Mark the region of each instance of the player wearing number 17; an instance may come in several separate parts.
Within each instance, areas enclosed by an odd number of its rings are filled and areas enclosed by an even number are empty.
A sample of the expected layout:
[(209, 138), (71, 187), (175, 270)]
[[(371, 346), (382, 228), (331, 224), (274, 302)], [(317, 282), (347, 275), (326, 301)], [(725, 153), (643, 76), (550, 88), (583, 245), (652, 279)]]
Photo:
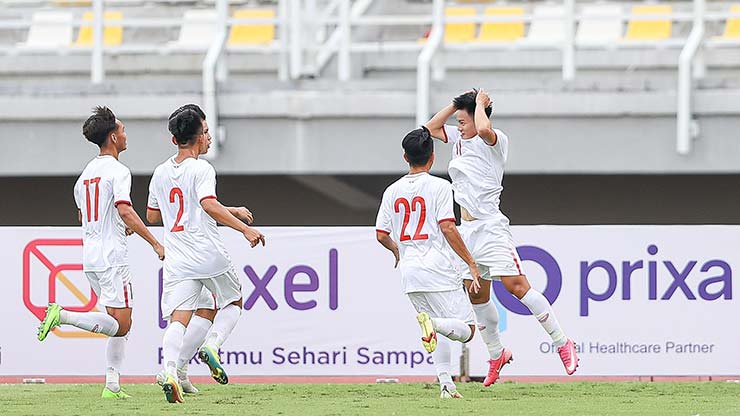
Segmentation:
[(95, 312), (75, 312), (65, 310), (55, 303), (50, 304), (38, 332), (38, 341), (44, 341), (50, 332), (58, 325), (70, 325), (94, 333), (101, 333), (109, 336), (106, 349), (106, 385), (102, 394), (102, 398), (123, 398), (130, 397), (120, 388), (119, 375), (131, 322), (133, 294), (128, 259), (126, 236), (135, 232), (150, 243), (161, 260), (164, 256), (164, 248), (147, 229), (130, 204), (131, 172), (118, 159), (120, 153), (127, 149), (127, 138), (124, 124), (107, 107), (97, 107), (83, 125), (83, 134), (86, 139), (99, 147), (99, 154), (87, 164), (74, 187), (74, 196), (83, 233), (83, 271), (98, 299), (98, 305), (105, 307), (107, 313)]
[(396, 267), (400, 264), (401, 282), (404, 291), (418, 313), (417, 318), (423, 333), (422, 341), (425, 348), (432, 354), (440, 385), (442, 398), (461, 398), (451, 378), (451, 353), (448, 343), (443, 340), (437, 345), (437, 332), (454, 341), (467, 342), (473, 337), (475, 329), (474, 314), (463, 284), (462, 274), (453, 258), (453, 250), (467, 265), (473, 280), (469, 290), (476, 292), (479, 288), (479, 274), (475, 261), (466, 247), (455, 225), (451, 184), (446, 180), (430, 175), (429, 171), (434, 161), (433, 140), (428, 129), (424, 127), (407, 133), (402, 143), (405, 152), (404, 157), (409, 164), (409, 173), (389, 186), (384, 192), (376, 224), (376, 237), (381, 244), (393, 253), (396, 259)]
[(178, 152), (156, 168), (150, 183), (147, 216), (150, 222), (162, 222), (164, 226), (164, 241), (168, 256), (164, 264), (161, 306), (162, 316), (170, 321), (163, 338), (163, 362), (166, 375), (163, 388), (167, 402), (183, 402), (183, 390), (177, 374), (177, 362), (181, 354), (188, 327), (195, 311), (200, 308), (199, 303), (204, 286), (212, 293), (218, 310), (207, 338), (198, 355), (210, 368), (212, 377), (222, 385), (229, 382), (217, 352), (238, 323), (242, 307), (241, 284), (218, 230), (218, 222), (241, 233), (254, 248), (260, 242), (264, 245), (266, 238), (258, 231), (240, 220), (243, 213), (238, 209), (224, 207), (216, 198), (216, 176), (214, 168), (199, 155), (206, 154), (211, 143), (211, 138), (206, 121), (194, 107), (184, 106), (173, 113), (169, 120), (168, 127), (178, 148)]

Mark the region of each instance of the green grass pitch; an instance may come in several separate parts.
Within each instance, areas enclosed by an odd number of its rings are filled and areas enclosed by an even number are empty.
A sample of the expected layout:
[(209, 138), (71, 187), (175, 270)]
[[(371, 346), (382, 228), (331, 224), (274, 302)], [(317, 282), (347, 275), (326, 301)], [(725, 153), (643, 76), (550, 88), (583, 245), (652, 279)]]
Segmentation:
[(458, 389), (466, 398), (462, 400), (440, 400), (437, 385), (415, 384), (328, 384), (232, 385), (222, 386), (213, 384), (201, 385), (201, 393), (195, 396), (186, 396), (184, 404), (168, 404), (158, 386), (142, 384), (123, 386), (133, 398), (124, 400), (100, 400), (102, 385), (85, 384), (81, 385), (0, 385), (0, 416), (15, 415), (160, 415), (301, 415), (473, 415), (484, 414), (514, 416), (524, 415), (563, 416), (592, 415), (636, 415), (641, 416), (664, 415), (704, 416), (717, 415), (740, 416), (740, 384), (724, 382), (643, 383), (639, 382), (606, 383), (577, 382), (578, 383), (536, 384), (502, 383), (486, 389), (478, 383), (459, 384)]

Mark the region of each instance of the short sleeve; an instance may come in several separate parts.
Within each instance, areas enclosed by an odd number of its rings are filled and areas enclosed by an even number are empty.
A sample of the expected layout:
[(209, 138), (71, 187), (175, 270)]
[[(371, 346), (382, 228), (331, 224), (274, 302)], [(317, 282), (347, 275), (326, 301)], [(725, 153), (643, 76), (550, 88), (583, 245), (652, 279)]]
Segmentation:
[(131, 205), (130, 191), (131, 189), (131, 174), (128, 168), (122, 166), (120, 168), (113, 178), (113, 189), (114, 205), (124, 204)]
[(436, 209), (437, 207), (436, 218), (438, 223), (449, 221), (455, 222), (452, 187), (450, 183), (444, 180), (441, 180), (437, 200)]
[(198, 176), (195, 179), (195, 185), (196, 195), (199, 201), (201, 202), (206, 199), (216, 199), (216, 176), (215, 169), (209, 163), (205, 162), (204, 164), (204, 168), (198, 172)]
[(156, 197), (156, 170), (150, 181), (147, 202), (147, 209), (158, 211), (160, 210), (160, 206)]
[(445, 143), (457, 143), (460, 139), (460, 133), (456, 126), (448, 125), (444, 125), (443, 130)]
[(384, 193), (383, 197), (378, 213), (376, 220), (376, 231), (390, 235), (392, 227), (391, 220), (391, 215), (388, 196)]
[(496, 134), (496, 146), (492, 146), (503, 156), (503, 160), (507, 161), (509, 140), (507, 135), (502, 131), (498, 129), (493, 129)]

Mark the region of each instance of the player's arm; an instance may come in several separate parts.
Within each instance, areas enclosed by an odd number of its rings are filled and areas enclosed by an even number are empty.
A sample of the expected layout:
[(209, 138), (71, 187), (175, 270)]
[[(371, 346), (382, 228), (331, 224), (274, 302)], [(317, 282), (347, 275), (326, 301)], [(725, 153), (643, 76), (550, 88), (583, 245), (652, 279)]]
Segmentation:
[(486, 92), (481, 88), (476, 95), (476, 107), (474, 116), (474, 120), (478, 136), (482, 138), (489, 145), (494, 146), (497, 142), (497, 136), (494, 130), (493, 131), (491, 120), (485, 113), (485, 109), (489, 107), (491, 102), (490, 98)]
[(118, 203), (116, 207), (120, 216), (127, 228), (140, 236), (150, 244), (161, 260), (164, 260), (164, 248), (148, 229), (129, 203)]
[(212, 198), (206, 198), (201, 200), (201, 205), (206, 213), (219, 223), (229, 227), (243, 234), (250, 243), (252, 248), (261, 242), (264, 247), (265, 243), (265, 236), (255, 229), (250, 227), (232, 214), (228, 208), (224, 206), (214, 197)]
[(78, 209), (78, 221), (81, 225), (82, 223), (82, 213), (80, 209)]
[(395, 258), (395, 262), (394, 269), (398, 266), (400, 260), (400, 256), (397, 244), (394, 242), (388, 233), (383, 231), (377, 230), (376, 235), (377, 241), (387, 249), (392, 252)]
[(247, 223), (248, 224), (252, 224), (253, 220), (253, 216), (252, 212), (245, 207), (225, 207), (231, 214), (238, 219)]
[(436, 138), (442, 141), (447, 141), (446, 136), (444, 129), (445, 124), (449, 118), (453, 115), (456, 110), (452, 102), (435, 114), (425, 125), (430, 131), (432, 137)]
[(467, 265), (473, 278), (473, 283), (470, 289), (477, 293), (480, 288), (480, 275), (476, 263), (463, 241), (458, 231), (454, 221), (444, 221), (440, 223), (440, 228), (445, 238), (452, 249)]

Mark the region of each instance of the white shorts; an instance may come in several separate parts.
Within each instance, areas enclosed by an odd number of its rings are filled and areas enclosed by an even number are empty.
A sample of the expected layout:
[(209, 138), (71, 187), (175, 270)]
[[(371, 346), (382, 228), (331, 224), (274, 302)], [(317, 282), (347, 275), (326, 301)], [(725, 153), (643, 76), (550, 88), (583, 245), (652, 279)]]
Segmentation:
[[(497, 218), (483, 220), (463, 221), (458, 228), (462, 238), (477, 263), (482, 278), (488, 280), (500, 280), (502, 276), (513, 276), (524, 275), (518, 253), (509, 228), (509, 220), (504, 216)], [(472, 280), (468, 269), (463, 263), (463, 279)]]
[(110, 267), (103, 271), (86, 271), (85, 275), (98, 299), (98, 304), (102, 306), (114, 308), (132, 308), (133, 294), (131, 282), (131, 274), (128, 265)]
[(161, 302), (162, 318), (169, 319), (174, 310), (189, 310), (194, 311), (200, 308), (214, 308), (219, 309), (242, 298), (241, 285), (236, 273), (233, 268), (218, 276), (210, 278), (167, 280), (163, 281), (163, 290)]
[(434, 292), (416, 292), (406, 293), (409, 299), (418, 313), (425, 312), (432, 318), (453, 318), (461, 320), (467, 324), (474, 325), (475, 323), (474, 312), (465, 288), (461, 287), (460, 289), (450, 291)]

